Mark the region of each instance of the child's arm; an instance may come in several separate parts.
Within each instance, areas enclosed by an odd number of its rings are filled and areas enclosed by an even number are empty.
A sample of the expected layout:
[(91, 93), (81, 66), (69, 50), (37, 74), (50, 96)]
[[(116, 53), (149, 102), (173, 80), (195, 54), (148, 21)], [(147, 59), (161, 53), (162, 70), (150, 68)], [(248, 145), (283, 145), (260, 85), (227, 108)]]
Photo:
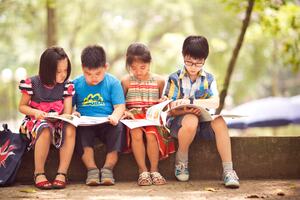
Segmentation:
[(165, 98), (163, 98), (163, 92), (165, 85), (165, 81), (162, 77), (158, 76), (157, 77), (157, 81), (159, 89), (159, 93), (160, 101), (163, 101), (167, 99)]
[(69, 97), (65, 97), (64, 100), (64, 114), (72, 114), (72, 96), (67, 96)]
[(114, 110), (112, 114), (108, 117), (109, 120), (112, 125), (117, 125), (119, 120), (120, 120), (124, 113), (125, 109), (125, 104), (116, 104), (118, 105), (114, 105)]
[(31, 96), (27, 94), (23, 93), (22, 94), (21, 99), (19, 105), (19, 111), (24, 114), (29, 116), (33, 116), (37, 119), (44, 119), (44, 118), (47, 114), (48, 113), (33, 108), (28, 105), (31, 99)]

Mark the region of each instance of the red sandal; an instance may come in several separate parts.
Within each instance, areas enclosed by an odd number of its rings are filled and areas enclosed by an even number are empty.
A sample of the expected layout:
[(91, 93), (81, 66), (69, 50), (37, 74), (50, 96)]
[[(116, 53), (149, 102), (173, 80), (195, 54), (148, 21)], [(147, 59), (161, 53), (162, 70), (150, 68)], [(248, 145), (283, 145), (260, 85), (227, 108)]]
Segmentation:
[(64, 189), (66, 186), (67, 178), (67, 174), (58, 172), (56, 175), (56, 176), (59, 175), (63, 175), (65, 177), (65, 181), (63, 181), (55, 179), (52, 184), (52, 187), (55, 189)]
[(45, 174), (46, 173), (37, 173), (35, 174), (34, 175), (34, 179), (35, 185), (34, 183), (35, 187), (36, 187), (43, 190), (47, 190), (52, 189), (52, 185), (48, 180), (44, 181), (43, 181), (36, 183), (36, 179), (37, 177), (42, 175), (46, 177)]

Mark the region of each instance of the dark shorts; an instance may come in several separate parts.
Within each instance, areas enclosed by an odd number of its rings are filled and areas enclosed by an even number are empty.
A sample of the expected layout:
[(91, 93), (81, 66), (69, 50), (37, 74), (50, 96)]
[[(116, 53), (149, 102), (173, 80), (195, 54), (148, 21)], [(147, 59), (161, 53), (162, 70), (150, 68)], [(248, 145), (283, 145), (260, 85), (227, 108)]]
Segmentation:
[(124, 126), (120, 121), (117, 126), (113, 126), (113, 125), (107, 123), (99, 125), (91, 126), (81, 126), (77, 127), (76, 132), (76, 150), (81, 156), (83, 153), (83, 148), (86, 147), (94, 147), (95, 144), (97, 140), (95, 139), (97, 138), (104, 144), (106, 145), (106, 149), (108, 153), (114, 151), (121, 152), (123, 149), (125, 144), (126, 136), (124, 130)]
[[(215, 139), (215, 135), (213, 130), (211, 126), (211, 122), (202, 122), (198, 124), (197, 131), (195, 138), (198, 139), (204, 139), (211, 140)], [(185, 115), (181, 115), (181, 116), (167, 118), (167, 125), (170, 130), (171, 137), (178, 138), (178, 132), (179, 130), (182, 126), (182, 120), (184, 116)]]

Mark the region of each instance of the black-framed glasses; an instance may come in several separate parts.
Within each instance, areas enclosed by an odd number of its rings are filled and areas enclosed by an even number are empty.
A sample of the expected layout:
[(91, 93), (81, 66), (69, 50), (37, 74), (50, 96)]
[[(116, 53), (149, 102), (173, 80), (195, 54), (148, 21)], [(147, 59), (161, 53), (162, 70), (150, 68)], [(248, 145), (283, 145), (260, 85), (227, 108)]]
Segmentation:
[(200, 67), (200, 68), (206, 63), (204, 62), (193, 62), (188, 60), (184, 60), (184, 64), (189, 67), (195, 66), (196, 67)]

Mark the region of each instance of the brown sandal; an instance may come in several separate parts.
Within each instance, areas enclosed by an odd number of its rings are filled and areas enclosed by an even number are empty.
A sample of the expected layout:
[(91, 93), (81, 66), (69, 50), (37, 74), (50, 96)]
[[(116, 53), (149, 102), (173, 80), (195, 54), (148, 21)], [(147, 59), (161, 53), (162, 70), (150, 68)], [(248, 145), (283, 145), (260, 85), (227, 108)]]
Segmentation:
[(151, 176), (153, 185), (162, 185), (166, 184), (166, 179), (158, 172), (151, 172), (150, 174)]
[(152, 185), (152, 180), (150, 174), (150, 172), (142, 172), (139, 176), (138, 181), (138, 185), (141, 186), (147, 186)]

